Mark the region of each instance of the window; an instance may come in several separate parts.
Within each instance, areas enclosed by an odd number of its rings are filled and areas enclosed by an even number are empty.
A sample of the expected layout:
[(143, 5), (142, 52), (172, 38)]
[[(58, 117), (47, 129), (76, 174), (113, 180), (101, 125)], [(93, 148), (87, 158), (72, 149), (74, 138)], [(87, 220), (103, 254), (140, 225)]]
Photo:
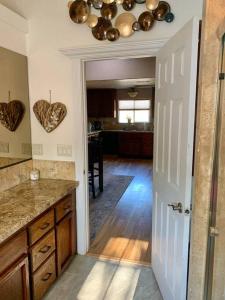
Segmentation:
[(150, 121), (150, 117), (151, 101), (149, 100), (119, 100), (118, 103), (118, 119), (119, 123), (128, 123), (128, 119), (132, 123), (149, 123)]

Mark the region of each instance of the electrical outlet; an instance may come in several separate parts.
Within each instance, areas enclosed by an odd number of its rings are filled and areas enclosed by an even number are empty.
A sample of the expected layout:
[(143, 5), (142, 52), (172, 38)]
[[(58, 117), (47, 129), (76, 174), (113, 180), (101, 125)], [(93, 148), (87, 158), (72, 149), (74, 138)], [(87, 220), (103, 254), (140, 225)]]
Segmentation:
[(43, 145), (41, 144), (32, 144), (32, 154), (35, 155), (43, 155)]
[(9, 153), (9, 143), (1, 142), (0, 143), (0, 152), (3, 153)]
[(57, 147), (57, 154), (58, 156), (62, 156), (71, 157), (72, 155), (72, 145), (68, 145), (58, 144)]
[(22, 154), (28, 155), (32, 155), (32, 148), (30, 143), (22, 143), (21, 148), (22, 146)]

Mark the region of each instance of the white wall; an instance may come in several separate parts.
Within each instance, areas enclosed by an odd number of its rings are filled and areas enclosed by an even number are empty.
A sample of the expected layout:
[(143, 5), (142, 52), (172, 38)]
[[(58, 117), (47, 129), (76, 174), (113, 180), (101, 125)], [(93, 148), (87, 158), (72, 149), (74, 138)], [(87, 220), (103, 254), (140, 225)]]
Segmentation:
[[(94, 39), (89, 28), (85, 25), (79, 25), (75, 24), (69, 19), (67, 5), (68, 0), (31, 0), (27, 1), (27, 16), (29, 20), (29, 76), (31, 96), (31, 106), (39, 99), (48, 99), (48, 90), (53, 90), (53, 100), (60, 100), (67, 105), (68, 114), (63, 123), (53, 132), (48, 134), (40, 127), (32, 112), (32, 129), (33, 143), (38, 144), (43, 144), (43, 156), (34, 155), (36, 159), (46, 159), (73, 160), (75, 157), (76, 146), (74, 140), (76, 109), (76, 98), (73, 98), (73, 89), (76, 89), (77, 82), (73, 81), (72, 67), (71, 61), (58, 52), (60, 48), (96, 45), (103, 46), (106, 42), (100, 42)], [(151, 39), (157, 39), (171, 36), (187, 21), (194, 15), (201, 15), (202, 6), (202, 0), (195, 1), (193, 0), (170, 0), (171, 7), (176, 17), (175, 21), (171, 25), (164, 22), (158, 22), (154, 28), (148, 32), (141, 32), (134, 34), (130, 39), (120, 39), (120, 43), (124, 41), (132, 41)], [(57, 144), (73, 145), (73, 155), (70, 157), (61, 157), (57, 156)]]
[[(94, 39), (89, 28), (85, 25), (79, 25), (75, 24), (69, 19), (67, 5), (68, 0), (21, 0), (21, 8), (16, 0), (16, 9), (29, 20), (28, 53), (30, 94), (31, 108), (38, 99), (48, 99), (48, 91), (51, 89), (53, 93), (53, 100), (59, 100), (66, 104), (68, 110), (68, 114), (64, 121), (54, 132), (47, 134), (39, 124), (36, 119), (33, 113), (31, 113), (32, 133), (32, 139), (34, 144), (43, 144), (43, 156), (34, 155), (34, 159), (67, 160), (75, 160), (77, 174), (83, 174), (84, 166), (84, 162), (78, 160), (82, 157), (81, 146), (77, 152), (75, 147), (83, 140), (83, 134), (82, 129), (83, 125), (80, 121), (82, 112), (80, 91), (81, 87), (80, 68), (79, 61), (75, 60), (73, 62), (68, 58), (63, 56), (59, 51), (61, 48), (99, 45), (102, 49), (108, 42), (100, 42)], [(175, 15), (175, 20), (171, 25), (164, 22), (158, 22), (150, 32), (138, 32), (128, 39), (120, 39), (119, 43), (130, 41), (138, 41), (151, 40), (170, 37), (177, 31), (194, 15), (201, 16), (202, 8), (202, 0), (169, 0)], [(86, 203), (83, 196), (86, 191), (84, 181), (84, 176), (81, 176), (76, 179), (80, 180), (80, 186), (77, 191), (78, 231), (78, 249), (79, 253), (85, 253), (86, 248), (84, 241), (87, 238), (85, 229), (88, 221), (87, 215), (88, 211), (85, 207)], [(73, 153), (71, 157), (59, 157), (57, 154), (57, 144), (71, 145), (73, 149)], [(7, 5), (14, 9), (15, 0), (7, 0)], [(138, 15), (143, 8), (143, 5), (137, 6), (137, 10), (133, 13)]]

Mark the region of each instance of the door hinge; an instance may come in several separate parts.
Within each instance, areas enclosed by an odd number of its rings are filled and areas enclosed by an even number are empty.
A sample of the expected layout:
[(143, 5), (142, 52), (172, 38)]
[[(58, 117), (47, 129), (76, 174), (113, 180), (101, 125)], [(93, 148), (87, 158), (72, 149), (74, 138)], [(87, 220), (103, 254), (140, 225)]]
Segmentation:
[(214, 227), (210, 227), (209, 229), (209, 233), (210, 237), (215, 237), (219, 235), (219, 232), (218, 228)]
[(221, 73), (219, 73), (219, 80), (224, 80), (225, 78), (225, 73), (223, 72)]

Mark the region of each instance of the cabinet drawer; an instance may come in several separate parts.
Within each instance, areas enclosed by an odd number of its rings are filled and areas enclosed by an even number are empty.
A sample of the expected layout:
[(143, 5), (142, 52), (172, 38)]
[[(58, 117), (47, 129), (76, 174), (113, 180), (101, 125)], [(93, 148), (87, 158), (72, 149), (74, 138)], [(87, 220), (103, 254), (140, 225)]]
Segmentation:
[(56, 222), (60, 221), (63, 217), (73, 210), (73, 200), (72, 195), (70, 195), (68, 196), (61, 201), (56, 207)]
[(46, 233), (51, 229), (54, 227), (54, 211), (53, 209), (47, 213), (43, 216), (41, 217), (29, 227), (29, 241), (31, 245), (35, 243), (38, 240)]
[(46, 293), (48, 289), (56, 279), (56, 270), (55, 257), (55, 253), (52, 254), (52, 255), (42, 267), (38, 270), (37, 270), (33, 276), (33, 295), (34, 300), (38, 300), (42, 299), (43, 295)]
[(55, 232), (53, 229), (52, 231), (35, 244), (35, 245), (31, 250), (31, 255), (32, 271), (34, 272), (47, 258), (55, 249)]
[(23, 231), (7, 242), (7, 243), (0, 247), (0, 273), (4, 271), (7, 268), (16, 261), (23, 255), (27, 253), (27, 235), (26, 231)]

